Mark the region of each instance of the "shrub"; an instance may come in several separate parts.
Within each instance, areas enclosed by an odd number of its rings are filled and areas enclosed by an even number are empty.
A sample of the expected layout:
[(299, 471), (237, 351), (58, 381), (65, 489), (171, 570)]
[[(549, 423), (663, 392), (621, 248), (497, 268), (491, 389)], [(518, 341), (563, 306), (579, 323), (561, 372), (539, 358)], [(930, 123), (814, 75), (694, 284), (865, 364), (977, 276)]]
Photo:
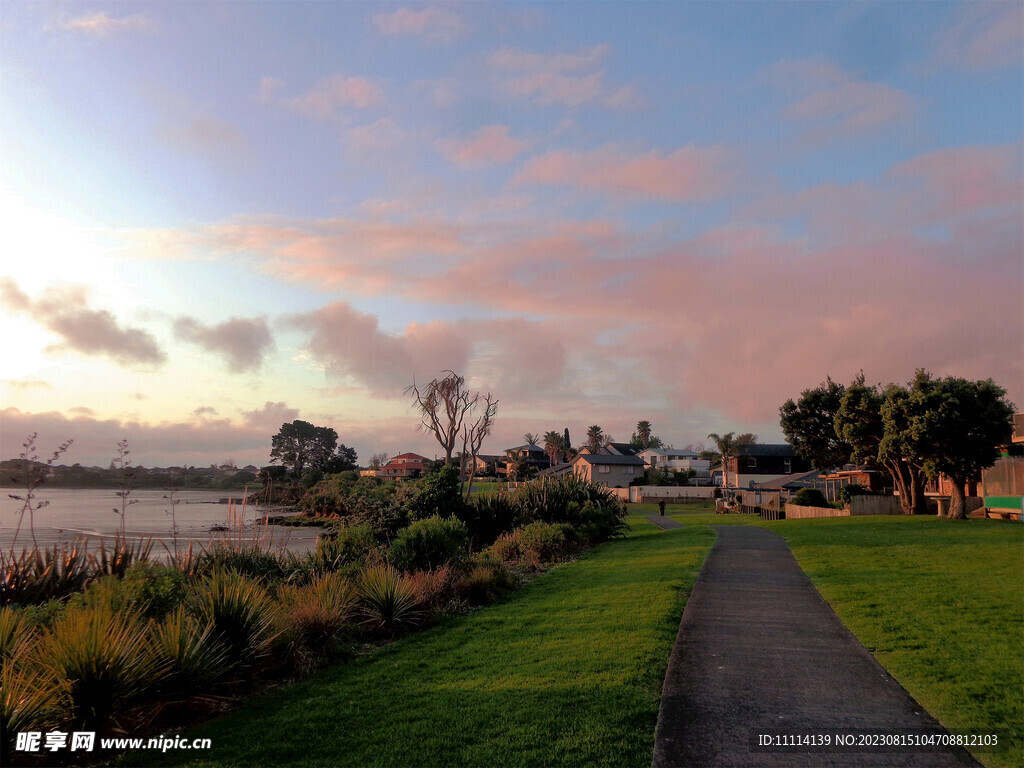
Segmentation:
[(566, 540), (563, 526), (540, 522), (536, 522), (524, 527), (516, 532), (519, 546), (523, 558), (534, 564), (550, 562), (559, 558), (566, 548)]
[(432, 571), (418, 571), (407, 576), (418, 606), (432, 617), (436, 617), (443, 614), (457, 612), (463, 608), (463, 602), (458, 591), (458, 573), (454, 568), (446, 564)]
[(239, 574), (266, 582), (283, 578), (287, 575), (284, 557), (258, 544), (238, 546), (225, 542), (218, 542), (200, 554), (193, 570), (194, 576), (204, 576), (219, 571), (234, 571)]
[(108, 576), (123, 577), (132, 564), (148, 561), (152, 548), (152, 538), (143, 538), (131, 541), (119, 533), (115, 533), (114, 541), (109, 550), (103, 541), (97, 554), (88, 557), (96, 576)]
[(401, 628), (414, 624), (419, 620), (420, 614), (416, 604), (416, 596), (409, 581), (391, 566), (384, 565), (367, 568), (362, 572), (359, 584), (359, 595), (361, 612), (366, 625), (372, 629), (392, 634)]
[(282, 587), (278, 593), (280, 608), (278, 612), (279, 642), (285, 649), (291, 666), (296, 670), (311, 667), (319, 659), (335, 652), (352, 620), (355, 611), (357, 598), (356, 590), (348, 579), (336, 574), (327, 574), (310, 584), (302, 587), (290, 586)]
[(476, 556), (471, 563), (467, 573), (458, 580), (457, 588), (464, 599), (473, 605), (484, 605), (492, 602), (503, 594), (513, 590), (518, 586), (518, 578), (504, 563), (489, 556)]
[(74, 724), (85, 730), (100, 731), (114, 718), (132, 708), (160, 681), (164, 670), (156, 661), (149, 648), (145, 626), (126, 612), (116, 610), (106, 602), (97, 601), (95, 605), (70, 611), (42, 637), (39, 648), (39, 658), (42, 665), (53, 673), (65, 710), (69, 711)]
[(318, 536), (314, 553), (317, 564), (325, 571), (336, 571), (343, 565), (362, 561), (376, 549), (376, 538), (370, 525), (345, 525), (329, 533), (324, 533)]
[(93, 571), (83, 546), (77, 543), (69, 547), (58, 545), (42, 550), (23, 550), (20, 555), (0, 553), (0, 605), (20, 604), (25, 605), (39, 604), (56, 599), (62, 599), (83, 589), (93, 577)]
[(457, 515), (463, 504), (458, 468), (453, 464), (447, 464), (423, 480), (418, 493), (410, 505), (410, 515), (415, 521), (433, 517), (446, 517)]
[(471, 502), (458, 508), (457, 515), (467, 526), (471, 544), (474, 549), (482, 549), (494, 543), (499, 536), (514, 529), (520, 514), (520, 508), (505, 491), (473, 496)]
[(522, 552), (517, 532), (509, 532), (501, 535), (486, 552), (498, 560), (504, 562), (518, 562), (522, 557)]
[(211, 687), (224, 678), (229, 668), (226, 647), (217, 638), (212, 624), (202, 624), (194, 617), (188, 614), (182, 606), (151, 629), (152, 648), (157, 663), (163, 665), (166, 671), (159, 688), (162, 697), (171, 700), (184, 700), (203, 694), (209, 694)]
[(815, 488), (802, 488), (792, 498), (791, 503), (798, 506), (823, 507), (828, 508), (832, 506), (821, 491)]
[(431, 570), (447, 563), (457, 563), (466, 557), (468, 546), (468, 534), (465, 524), (455, 518), (445, 519), (434, 517), (417, 521), (401, 531), (392, 544), (390, 553), (393, 564), (403, 571), (422, 570)]
[(564, 523), (580, 529), (586, 529), (588, 540), (594, 542), (602, 541), (624, 535), (626, 528), (624, 506), (609, 489), (579, 477), (573, 474), (556, 477), (546, 477), (522, 485), (510, 494), (511, 501), (519, 507), (518, 526), (526, 525), (532, 522)]
[(0, 607), (0, 670), (4, 667), (10, 660), (22, 652), (28, 647), (31, 631), (19, 612), (10, 607)]
[(266, 655), (274, 637), (274, 607), (265, 589), (258, 583), (234, 571), (218, 570), (192, 587), (186, 603), (189, 612), (203, 624), (212, 624), (215, 635), (226, 647), (229, 660), (243, 668), (253, 665)]
[(12, 765), (14, 756), (15, 734), (27, 731), (45, 731), (58, 724), (59, 700), (60, 691), (51, 677), (24, 660), (24, 650), (12, 663), (3, 665), (0, 669), (0, 765)]

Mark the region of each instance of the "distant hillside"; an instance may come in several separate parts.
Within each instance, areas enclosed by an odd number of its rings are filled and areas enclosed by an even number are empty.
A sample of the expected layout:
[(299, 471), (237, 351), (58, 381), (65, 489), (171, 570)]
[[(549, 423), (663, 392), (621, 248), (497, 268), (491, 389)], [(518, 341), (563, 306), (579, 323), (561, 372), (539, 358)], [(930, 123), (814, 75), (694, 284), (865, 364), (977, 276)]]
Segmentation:
[[(135, 488), (192, 488), (231, 489), (257, 485), (256, 467), (251, 466), (240, 469), (226, 465), (219, 467), (178, 467), (158, 468), (130, 467), (130, 487)], [(7, 488), (22, 488), (29, 470), (37, 470), (46, 473), (45, 485), (49, 487), (80, 488), (119, 488), (126, 480), (125, 470), (96, 467), (88, 467), (77, 464), (70, 466), (61, 465), (50, 467), (40, 463), (29, 463), (22, 459), (12, 459), (0, 462), (0, 486)]]

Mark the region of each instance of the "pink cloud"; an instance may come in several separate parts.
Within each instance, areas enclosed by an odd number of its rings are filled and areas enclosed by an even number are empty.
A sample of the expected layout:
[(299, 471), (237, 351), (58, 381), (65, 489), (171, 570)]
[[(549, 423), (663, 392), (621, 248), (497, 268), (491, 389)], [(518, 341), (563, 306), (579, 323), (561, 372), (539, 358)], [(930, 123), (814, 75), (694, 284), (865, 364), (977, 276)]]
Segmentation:
[(406, 36), (419, 37), (428, 41), (449, 42), (463, 36), (469, 31), (469, 27), (459, 15), (440, 7), (435, 6), (418, 9), (403, 7), (391, 13), (380, 13), (373, 16), (373, 22), (382, 34), (390, 36)]
[(317, 120), (326, 120), (335, 116), (340, 109), (348, 107), (363, 109), (379, 106), (385, 103), (386, 99), (382, 88), (374, 81), (362, 76), (337, 74), (319, 81), (305, 94), (286, 100), (284, 104), (298, 113)]
[(516, 176), (514, 182), (523, 184), (565, 185), (631, 197), (696, 202), (706, 202), (721, 197), (737, 179), (735, 152), (721, 145), (702, 147), (691, 144), (666, 154), (656, 150), (642, 155), (628, 154), (618, 147), (610, 146), (594, 151), (581, 153), (558, 151), (531, 159)]
[(805, 140), (824, 141), (847, 136), (865, 134), (908, 121), (914, 113), (914, 101), (903, 91), (883, 83), (862, 81), (854, 73), (843, 70), (830, 62), (822, 60), (781, 61), (761, 73), (764, 79), (798, 98), (783, 109), (782, 114), (787, 118), (810, 125), (805, 136)]
[(59, 24), (62, 28), (95, 36), (102, 37), (117, 33), (133, 31), (150, 32), (156, 30), (158, 25), (150, 18), (142, 14), (122, 17), (113, 17), (104, 12), (97, 12), (63, 20)]
[(953, 13), (954, 23), (939, 33), (936, 40), (935, 63), (939, 65), (956, 66), (971, 72), (981, 72), (1011, 67), (1019, 70), (1024, 64), (1024, 6), (1019, 2), (970, 2), (960, 4)]
[(525, 99), (544, 106), (559, 104), (574, 108), (595, 105), (618, 111), (632, 111), (645, 105), (635, 86), (609, 86), (605, 81), (605, 72), (599, 67), (612, 48), (607, 45), (598, 45), (571, 53), (536, 53), (514, 48), (503, 48), (489, 58), (490, 67), (504, 74), (500, 84), (502, 91), (517, 99)]
[(521, 153), (529, 149), (530, 144), (509, 136), (509, 127), (504, 125), (491, 125), (483, 127), (465, 139), (443, 141), (438, 144), (440, 150), (449, 160), (461, 166), (474, 167), (498, 165), (508, 163)]
[(255, 372), (260, 369), (264, 355), (274, 348), (274, 342), (265, 318), (234, 318), (214, 326), (207, 326), (193, 318), (183, 317), (175, 321), (174, 327), (177, 338), (197, 345), (210, 352), (222, 355), (233, 373)]
[(25, 315), (60, 338), (62, 343), (46, 348), (48, 352), (72, 351), (89, 356), (108, 356), (121, 365), (148, 365), (159, 366), (166, 362), (166, 355), (154, 337), (144, 330), (122, 326), (110, 311), (90, 309), (87, 290), (80, 287), (50, 287), (34, 300), (22, 291), (12, 278), (0, 278), (0, 300), (10, 311)]
[(464, 370), (469, 357), (469, 341), (447, 324), (439, 322), (425, 324), (411, 323), (402, 334), (394, 335), (380, 331), (377, 317), (359, 312), (343, 302), (333, 302), (320, 309), (292, 319), (293, 326), (313, 332), (308, 348), (313, 357), (323, 364), (332, 376), (355, 381), (374, 390), (378, 398), (401, 397), (404, 390), (416, 378), (429, 380), (441, 369)]

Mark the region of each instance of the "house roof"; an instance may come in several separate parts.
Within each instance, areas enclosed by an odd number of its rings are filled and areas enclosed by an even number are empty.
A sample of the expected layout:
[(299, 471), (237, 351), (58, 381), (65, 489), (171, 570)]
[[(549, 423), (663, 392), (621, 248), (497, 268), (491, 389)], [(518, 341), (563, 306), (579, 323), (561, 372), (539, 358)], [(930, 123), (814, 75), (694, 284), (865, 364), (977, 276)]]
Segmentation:
[(545, 453), (544, 449), (538, 446), (525, 444), (511, 448), (507, 449), (506, 448), (506, 452), (517, 451), (525, 450), (531, 453), (537, 452), (540, 453)]
[(643, 460), (636, 456), (621, 456), (606, 454), (581, 454), (576, 457), (573, 463), (581, 460), (594, 465), (627, 465), (644, 466)]
[(605, 447), (610, 448), (622, 455), (626, 456), (635, 455), (640, 452), (641, 449), (634, 446), (628, 443), (610, 442)]
[(812, 486), (819, 477), (818, 471), (809, 471), (811, 472), (796, 473), (772, 480), (761, 483), (756, 483), (756, 488), (767, 490), (797, 489)]
[(786, 443), (780, 444), (755, 444), (757, 443), (743, 447), (737, 451), (737, 455), (743, 456), (760, 457), (795, 457), (796, 454), (792, 446)]
[(392, 457), (389, 461), (389, 463), (399, 459), (415, 460), (422, 461), (428, 461), (427, 457), (422, 456), (414, 453), (408, 452), (410, 453), (405, 453)]
[(640, 453), (650, 453), (662, 456), (674, 456), (684, 458), (698, 458), (699, 454), (695, 451), (683, 449), (670, 449), (648, 448)]

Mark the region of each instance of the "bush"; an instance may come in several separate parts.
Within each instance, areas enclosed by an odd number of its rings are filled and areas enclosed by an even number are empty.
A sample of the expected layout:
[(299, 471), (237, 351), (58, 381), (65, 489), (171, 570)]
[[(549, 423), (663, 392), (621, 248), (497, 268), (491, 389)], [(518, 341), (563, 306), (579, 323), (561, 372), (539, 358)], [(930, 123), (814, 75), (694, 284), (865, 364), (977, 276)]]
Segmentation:
[(821, 491), (815, 488), (802, 488), (792, 498), (791, 503), (798, 506), (820, 507), (829, 508), (832, 506)]
[(95, 604), (85, 608), (70, 611), (41, 639), (39, 653), (40, 663), (53, 674), (55, 686), (59, 689), (65, 710), (70, 711), (74, 725), (84, 730), (100, 731), (115, 717), (124, 713), (137, 704), (159, 683), (164, 671), (150, 651), (145, 625), (126, 612), (117, 610), (99, 599)]
[(490, 556), (484, 555), (475, 557), (471, 562), (467, 573), (459, 579), (456, 586), (463, 598), (473, 605), (484, 605), (492, 602), (502, 595), (515, 589), (519, 584), (517, 576), (502, 562)]
[(409, 583), (412, 587), (418, 606), (432, 617), (459, 611), (463, 608), (463, 602), (460, 596), (458, 586), (459, 575), (455, 569), (446, 564), (433, 571), (417, 571), (408, 576)]
[(512, 531), (516, 526), (520, 513), (520, 508), (504, 490), (493, 493), (475, 495), (470, 503), (462, 505), (455, 514), (466, 524), (472, 548), (476, 550), (482, 549), (494, 543), (501, 534)]
[(209, 694), (211, 687), (222, 680), (230, 667), (225, 645), (217, 638), (212, 624), (202, 624), (180, 607), (161, 623), (153, 626), (150, 635), (154, 655), (158, 663), (165, 667), (166, 671), (159, 687), (161, 696), (172, 701), (185, 700), (203, 694)]
[(458, 563), (466, 557), (468, 545), (468, 534), (465, 524), (457, 519), (444, 519), (433, 517), (415, 522), (401, 531), (391, 546), (391, 562), (402, 571), (431, 570), (447, 563)]
[(23, 550), (20, 555), (0, 553), (0, 606), (13, 604), (32, 605), (65, 598), (83, 589), (94, 576), (93, 568), (82, 546), (77, 543), (69, 547), (58, 545), (42, 550)]
[(376, 538), (370, 525), (345, 525), (331, 532), (326, 532), (318, 536), (314, 553), (316, 563), (324, 572), (337, 570), (343, 565), (362, 561), (376, 549)]
[(384, 565), (367, 568), (361, 574), (358, 591), (360, 603), (360, 609), (365, 624), (373, 630), (392, 634), (402, 628), (416, 623), (421, 616), (416, 603), (416, 595), (410, 582), (391, 566)]
[(10, 607), (1, 607), (0, 612), (0, 671), (13, 658), (23, 652), (28, 647), (30, 638), (30, 629), (19, 613)]
[(278, 612), (279, 641), (285, 648), (292, 668), (301, 670), (313, 667), (319, 659), (335, 654), (355, 612), (357, 597), (356, 590), (348, 579), (336, 574), (326, 574), (307, 586), (299, 587), (289, 586), (281, 588), (278, 593), (280, 608)]
[(0, 765), (14, 765), (15, 733), (28, 731), (46, 731), (59, 724), (59, 688), (55, 685), (51, 675), (44, 673), (30, 664), (20, 655), (0, 669)]
[(281, 579), (287, 576), (286, 558), (257, 544), (237, 546), (223, 541), (215, 544), (201, 553), (192, 569), (195, 576), (204, 576), (220, 571), (233, 571), (239, 574), (266, 582)]
[(447, 517), (457, 515), (463, 505), (459, 475), (459, 469), (453, 464), (447, 464), (423, 480), (418, 493), (412, 502), (410, 509), (412, 519), (420, 520), (432, 517)]
[(562, 525), (557, 525), (540, 522), (535, 522), (517, 531), (518, 542), (523, 558), (534, 564), (546, 563), (558, 559), (565, 550), (566, 546), (566, 538)]
[(274, 636), (274, 608), (267, 592), (260, 584), (234, 571), (218, 570), (192, 587), (186, 604), (189, 611), (202, 625), (211, 624), (215, 635), (226, 647), (229, 660), (244, 668), (251, 666), (263, 658), (267, 653)]
[(522, 557), (522, 551), (520, 545), (518, 536), (516, 532), (503, 533), (485, 552), (500, 561), (505, 562), (518, 562)]

